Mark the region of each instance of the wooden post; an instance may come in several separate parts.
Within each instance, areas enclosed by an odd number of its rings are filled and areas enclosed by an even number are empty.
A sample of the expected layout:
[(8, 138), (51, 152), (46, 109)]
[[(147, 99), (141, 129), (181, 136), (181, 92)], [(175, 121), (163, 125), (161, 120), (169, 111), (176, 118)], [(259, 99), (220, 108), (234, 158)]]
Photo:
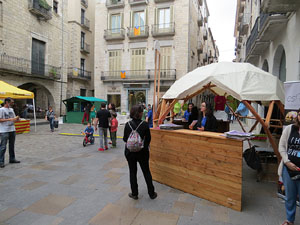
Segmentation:
[(259, 122), (257, 119), (254, 124), (251, 128), (249, 132), (250, 133), (255, 129)]
[(161, 78), (160, 69), (160, 65), (161, 55), (159, 51), (157, 51), (158, 53), (158, 86), (157, 90), (158, 88), (157, 93), (157, 101), (159, 101), (160, 97), (160, 76)]
[(230, 110), (236, 118), (243, 131), (246, 132), (246, 131), (244, 127), (239, 119), (239, 117), (230, 106), (226, 103), (225, 103)]
[(174, 106), (176, 104), (177, 100), (178, 99), (174, 99), (170, 105), (168, 107), (165, 112), (164, 111), (158, 122), (158, 125), (162, 124), (162, 122), (170, 111)]
[(284, 119), (285, 115), (285, 111), (284, 106), (279, 100), (277, 101), (275, 101), (275, 102), (279, 109)]
[(160, 119), (161, 117), (165, 111), (165, 110), (167, 103), (165, 99), (163, 99), (161, 105), (160, 103), (161, 108), (159, 116)]
[(258, 114), (255, 110), (247, 101), (244, 100), (242, 101), (245, 105), (251, 112), (262, 125), (264, 130), (267, 135), (271, 145), (272, 145), (273, 150), (277, 157), (278, 163), (281, 161), (281, 156), (278, 150), (278, 147), (275, 142), (271, 133), (266, 124)]
[(155, 104), (156, 102), (156, 87), (157, 71), (157, 52), (158, 52), (156, 48), (155, 50), (155, 64), (154, 79), (154, 90), (153, 103), (153, 107), (152, 105), (153, 109), (153, 118), (155, 118), (156, 114)]
[(269, 105), (269, 107), (266, 118), (265, 123), (268, 128), (270, 127), (270, 122), (274, 106), (275, 101), (271, 101)]

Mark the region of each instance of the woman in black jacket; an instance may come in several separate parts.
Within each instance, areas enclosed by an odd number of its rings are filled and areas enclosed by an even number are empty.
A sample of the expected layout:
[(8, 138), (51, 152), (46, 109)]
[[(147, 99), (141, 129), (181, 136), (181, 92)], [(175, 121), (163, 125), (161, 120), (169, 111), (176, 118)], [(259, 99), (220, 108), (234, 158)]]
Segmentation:
[(199, 114), (198, 109), (196, 106), (194, 106), (191, 111), (191, 113), (188, 120), (189, 129), (196, 130), (196, 126), (198, 118), (199, 118)]
[(201, 105), (200, 112), (200, 116), (197, 125), (197, 129), (201, 131), (206, 131), (217, 132), (217, 121), (213, 113), (212, 105), (211, 104), (206, 102), (202, 102)]
[[(149, 166), (149, 148), (151, 137), (149, 126), (146, 122), (141, 120), (143, 113), (143, 109), (141, 105), (136, 105), (131, 108), (130, 113), (130, 117), (133, 119), (127, 123), (126, 123), (124, 131), (123, 140), (126, 143), (133, 128), (134, 130), (138, 127), (137, 131), (140, 136), (144, 141), (144, 148), (137, 152), (130, 152), (125, 145), (125, 156), (128, 162), (129, 167), (130, 179), (131, 190), (132, 192), (128, 194), (130, 198), (137, 200), (138, 198), (137, 170), (137, 162), (139, 162), (141, 168), (147, 185), (149, 197), (154, 200), (157, 196), (157, 194), (154, 190), (153, 182), (152, 181), (152, 177)], [(131, 130), (130, 125), (132, 128)]]

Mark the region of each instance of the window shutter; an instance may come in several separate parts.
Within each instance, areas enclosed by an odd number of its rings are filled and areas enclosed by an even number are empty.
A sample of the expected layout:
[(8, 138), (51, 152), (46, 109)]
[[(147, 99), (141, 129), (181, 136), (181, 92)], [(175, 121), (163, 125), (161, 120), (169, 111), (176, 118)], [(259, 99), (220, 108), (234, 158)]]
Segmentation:
[(133, 27), (133, 23), (134, 25), (133, 20), (133, 12), (131, 10), (130, 15), (130, 27)]
[(121, 19), (121, 28), (124, 28), (124, 13), (122, 12), (120, 13)]
[(111, 15), (109, 12), (107, 22), (107, 29), (112, 29), (111, 19)]
[(148, 9), (146, 7), (145, 12), (145, 24), (147, 27), (148, 23)]
[(154, 13), (154, 25), (158, 24), (158, 10), (159, 9), (155, 8)]
[(170, 23), (174, 23), (174, 6), (170, 6)]

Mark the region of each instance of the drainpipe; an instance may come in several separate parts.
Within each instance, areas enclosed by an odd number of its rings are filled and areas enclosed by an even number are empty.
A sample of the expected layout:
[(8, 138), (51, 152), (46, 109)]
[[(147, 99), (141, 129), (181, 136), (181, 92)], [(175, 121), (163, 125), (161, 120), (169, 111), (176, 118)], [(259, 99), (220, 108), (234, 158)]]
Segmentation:
[(62, 30), (61, 28), (62, 32), (62, 41), (61, 45), (62, 49), (61, 64), (61, 70), (62, 68), (61, 77), (61, 87), (60, 104), (60, 116), (62, 116), (62, 101), (63, 93), (62, 95), (63, 87), (64, 70), (64, 0), (60, 1), (62, 2), (62, 17), (61, 24)]

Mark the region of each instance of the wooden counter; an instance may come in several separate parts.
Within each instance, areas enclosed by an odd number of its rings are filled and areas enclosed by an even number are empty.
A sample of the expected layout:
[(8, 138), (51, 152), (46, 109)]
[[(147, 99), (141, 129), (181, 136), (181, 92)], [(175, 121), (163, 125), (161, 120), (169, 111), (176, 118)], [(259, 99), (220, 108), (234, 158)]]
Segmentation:
[(151, 129), (152, 138), (150, 148), (150, 166), (153, 178), (156, 181), (199, 197), (236, 210), (241, 211), (242, 191), (242, 162), (243, 142), (239, 140), (229, 139), (221, 135), (223, 133), (205, 132), (186, 130), (173, 130), (175, 131)]

